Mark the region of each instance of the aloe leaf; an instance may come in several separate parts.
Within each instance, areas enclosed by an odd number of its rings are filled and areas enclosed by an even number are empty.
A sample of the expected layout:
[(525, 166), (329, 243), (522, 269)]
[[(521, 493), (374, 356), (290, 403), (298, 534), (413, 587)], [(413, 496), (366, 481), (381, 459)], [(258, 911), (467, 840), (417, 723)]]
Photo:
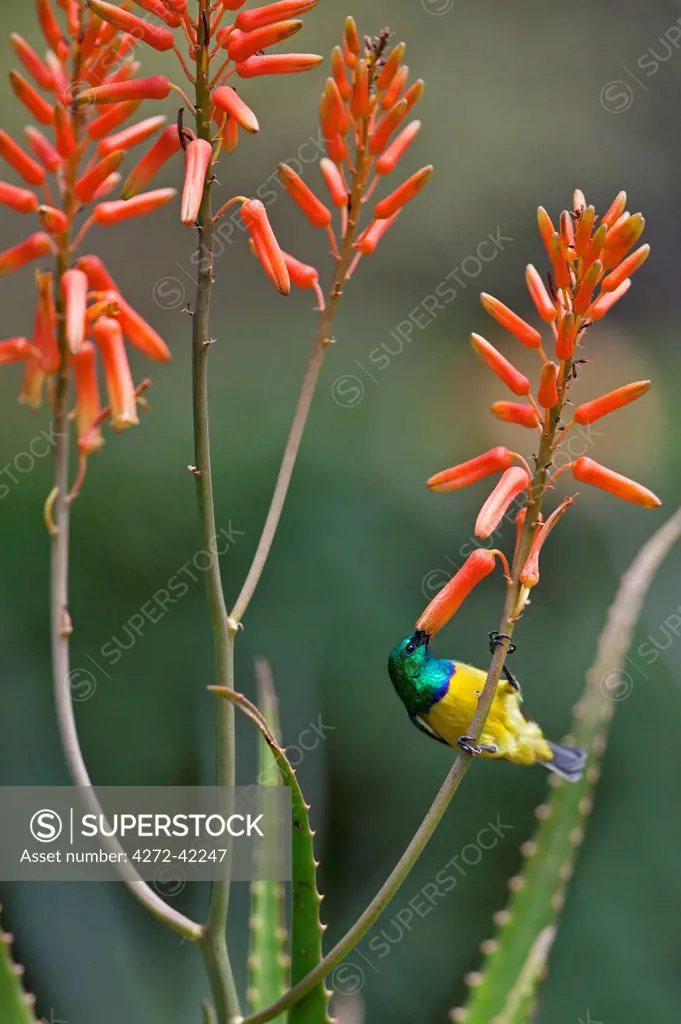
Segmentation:
[[(305, 801), (294, 770), (258, 708), (243, 695), (227, 688), (211, 687), (212, 691), (231, 702), (254, 723), (260, 731), (274, 758), (285, 786), (291, 789), (293, 822), (292, 837), (292, 899), (291, 922), (291, 986), (303, 979), (323, 959), (322, 942), (324, 928), (320, 919), (321, 896), (318, 891), (316, 881), (317, 862), (314, 855), (314, 835), (309, 822), (309, 806)], [(321, 982), (288, 1011), (288, 1024), (329, 1024), (329, 993)]]
[(4, 1024), (37, 1024), (37, 1019), (35, 1013), (35, 1000), (33, 996), (26, 993), (23, 987), (23, 968), (13, 962), (11, 950), (12, 936), (5, 933), (0, 928), (0, 1021)]
[[(570, 784), (551, 777), (553, 792), (549, 800), (536, 811), (540, 822), (534, 839), (523, 847), (525, 869), (508, 883), (512, 894), (507, 908), (494, 916), (498, 929), (496, 938), (481, 945), (486, 958), (481, 971), (467, 977), (472, 989), (467, 1004), (453, 1011), (450, 1019), (468, 1024), (526, 1024), (531, 1018), (536, 994), (546, 970), (530, 972), (530, 982), (518, 998), (517, 991), (540, 937), (556, 925), (590, 810), (615, 704), (605, 696), (620, 677), (639, 616), (654, 575), (681, 534), (681, 509), (642, 549), (623, 579), (599, 641), (596, 659), (588, 673), (585, 690), (575, 710), (571, 741), (589, 751), (587, 767), (580, 783)], [(543, 967), (549, 961), (547, 949)]]

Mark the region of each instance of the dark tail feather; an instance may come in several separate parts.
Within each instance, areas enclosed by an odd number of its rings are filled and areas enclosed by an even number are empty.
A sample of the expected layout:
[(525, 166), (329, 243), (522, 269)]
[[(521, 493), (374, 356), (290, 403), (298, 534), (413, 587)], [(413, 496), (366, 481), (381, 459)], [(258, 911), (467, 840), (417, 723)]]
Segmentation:
[(576, 782), (581, 779), (587, 758), (586, 754), (582, 749), (549, 743), (551, 749), (554, 756), (552, 761), (542, 762), (547, 769), (570, 782)]

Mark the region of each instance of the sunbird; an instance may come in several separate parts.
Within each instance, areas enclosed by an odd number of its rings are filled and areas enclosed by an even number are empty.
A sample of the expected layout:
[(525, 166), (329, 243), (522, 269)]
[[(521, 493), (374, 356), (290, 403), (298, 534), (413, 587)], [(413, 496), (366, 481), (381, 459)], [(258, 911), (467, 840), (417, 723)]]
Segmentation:
[[(499, 683), (489, 716), (479, 743), (475, 745), (467, 734), (487, 677), (486, 673), (467, 664), (452, 660), (434, 658), (430, 652), (430, 635), (418, 629), (394, 648), (389, 659), (389, 674), (413, 724), (428, 736), (450, 747), (459, 747), (467, 752), (489, 758), (503, 758), (515, 764), (528, 765), (539, 764), (565, 779), (574, 783), (581, 778), (587, 756), (581, 749), (550, 743), (544, 736), (538, 724), (526, 718), (521, 709), (522, 699), (519, 685), (509, 669), (504, 670), (505, 678)], [(502, 639), (498, 634), (490, 634), (492, 648)]]

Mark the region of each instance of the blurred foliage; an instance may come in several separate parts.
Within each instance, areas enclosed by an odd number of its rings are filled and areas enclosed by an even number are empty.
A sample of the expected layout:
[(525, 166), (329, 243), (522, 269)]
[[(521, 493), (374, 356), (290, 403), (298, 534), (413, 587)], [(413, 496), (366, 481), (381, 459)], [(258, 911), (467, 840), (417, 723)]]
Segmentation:
[[(483, 288), (529, 314), (522, 276), (526, 262), (544, 265), (533, 214), (540, 201), (555, 214), (579, 185), (602, 211), (621, 187), (646, 215), (653, 256), (606, 327), (592, 331), (581, 395), (644, 376), (655, 380), (654, 394), (598, 429), (596, 456), (645, 481), (673, 508), (681, 492), (676, 416), (681, 351), (677, 342), (681, 137), (669, 128), (681, 89), (681, 53), (660, 40), (681, 15), (680, 3), (600, 5), (533, 1), (520, 5), (374, 0), (369, 15), (328, 0), (307, 20), (300, 47), (325, 53), (337, 42), (344, 14), (356, 13), (365, 32), (390, 24), (408, 43), (408, 64), (428, 81), (419, 115), (425, 125), (409, 161), (435, 164), (438, 173), (375, 256), (363, 263), (346, 296), (280, 534), (238, 649), (238, 686), (253, 697), (252, 657), (270, 657), (281, 697), (283, 736), (290, 745), (312, 724), (327, 737), (304, 755), (299, 771), (319, 834), (329, 942), (354, 921), (406, 845), (451, 763), (447, 751), (414, 732), (389, 685), (386, 656), (460, 557), (485, 488), (454, 496), (427, 494), (422, 482), (430, 473), (496, 443), (525, 436), (493, 423), (485, 410), (500, 393), (467, 348), (470, 329), (498, 338), (476, 301)], [(201, 580), (133, 645), (125, 624), (199, 549), (191, 462), (189, 321), (180, 308), (191, 293), (193, 237), (172, 210), (140, 223), (93, 231), (91, 240), (128, 297), (163, 332), (175, 355), (171, 367), (154, 367), (150, 411), (138, 429), (111, 440), (92, 465), (74, 516), (73, 665), (94, 674), (97, 694), (77, 707), (84, 752), (97, 783), (189, 784), (211, 779), (213, 756), (210, 638)], [(676, 654), (681, 560), (677, 551), (660, 575), (627, 666), (632, 684), (616, 719), (598, 804), (552, 956), (538, 1024), (585, 1017), (620, 1023), (674, 1019), (677, 1011), (681, 824), (675, 814), (681, 672)], [(477, 943), (486, 937), (547, 784), (542, 772), (479, 763), (375, 938), (385, 932), (389, 956), (361, 947), (368, 1021), (445, 1021), (448, 1007), (464, 998), (463, 974), (478, 965)], [(121, 886), (2, 886), (5, 915), (42, 1014), (77, 1024), (157, 1019), (176, 1024), (197, 1020), (205, 986), (198, 956), (144, 915)], [(298, 293), (286, 303), (268, 287), (236, 229), (219, 260), (211, 373), (219, 525), (240, 532), (223, 565), (227, 591), (234, 597), (258, 540), (313, 329), (310, 295)], [(555, 737), (563, 732), (619, 576), (663, 517), (587, 492), (547, 553), (534, 605), (519, 628), (516, 664), (531, 711)], [(47, 597), (49, 552), (40, 512), (51, 483), (47, 458), (17, 481), (0, 503), (0, 652), (0, 777), (5, 784), (67, 783), (50, 700)], [(256, 191), (282, 159), (312, 158), (321, 74), (247, 84), (263, 130), (243, 143), (221, 179), (226, 194)], [(439, 903), (404, 926), (396, 915), (497, 814), (515, 829)], [(497, 624), (502, 593), (490, 582), (439, 640), (441, 653), (480, 663), (487, 657), (486, 632)], [(10, 367), (0, 373), (0, 468), (10, 463), (50, 421), (15, 405), (20, 375)], [(497, 230), (509, 240), (477, 276), (462, 275), (456, 299), (426, 324), (424, 298)], [(307, 261), (324, 263), (327, 245), (279, 195), (269, 209), (281, 242)], [(32, 322), (31, 271), (1, 282), (4, 338), (26, 331)], [(236, 886), (232, 940), (243, 990), (246, 986), (248, 887)], [(1, 38), (16, 29), (38, 44), (31, 5), (9, 2), (0, 9)], [(241, 723), (238, 776), (245, 784), (257, 774), (254, 730)], [(603, 88), (619, 79), (631, 89), (631, 109), (611, 114), (601, 102)], [(21, 239), (25, 221), (1, 212), (3, 247)], [(18, 134), (22, 112), (7, 98), (2, 127)], [(636, 62), (651, 51), (666, 58), (648, 78)], [(182, 894), (184, 908), (201, 914), (206, 893)], [(168, 65), (158, 56), (144, 65), (149, 72)], [(177, 168), (167, 170), (162, 184), (176, 183)]]

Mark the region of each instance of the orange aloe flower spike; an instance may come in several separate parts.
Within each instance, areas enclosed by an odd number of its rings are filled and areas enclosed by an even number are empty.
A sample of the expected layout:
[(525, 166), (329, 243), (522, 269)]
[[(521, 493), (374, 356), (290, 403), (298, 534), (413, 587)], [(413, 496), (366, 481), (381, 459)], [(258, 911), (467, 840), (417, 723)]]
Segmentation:
[(540, 348), (542, 341), (540, 333), (499, 300), (486, 293), (482, 293), (480, 297), (484, 309), (496, 320), (528, 348)]
[(539, 566), (539, 558), (541, 551), (551, 532), (576, 499), (569, 497), (555, 510), (545, 523), (541, 525), (534, 538), (529, 555), (520, 575), (520, 581), (525, 587), (532, 588), (538, 584), (540, 579)]
[(471, 344), (475, 353), (507, 386), (513, 393), (519, 396), (529, 396), (531, 389), (531, 384), (528, 378), (514, 367), (512, 363), (493, 346), (480, 335), (473, 333), (471, 337)]
[(431, 476), (427, 482), (427, 486), (434, 491), (443, 492), (461, 489), (497, 472), (502, 472), (512, 467), (514, 460), (514, 453), (504, 446), (498, 446), (474, 458)]
[(93, 336), (102, 359), (109, 402), (111, 408), (112, 422), (117, 430), (123, 430), (130, 426), (138, 424), (137, 405), (134, 385), (123, 339), (122, 329), (118, 321), (108, 317), (102, 317), (92, 326)]
[(205, 182), (211, 163), (213, 155), (213, 147), (209, 141), (201, 139), (194, 139), (187, 147), (185, 152), (186, 166), (185, 180), (181, 205), (181, 218), (183, 223), (188, 226), (193, 226), (199, 214)]
[(101, 412), (101, 406), (97, 371), (96, 348), (92, 342), (85, 341), (77, 354), (70, 358), (74, 370), (75, 390), (75, 412), (79, 444), (79, 451), (83, 454), (90, 454), (98, 450), (104, 443), (98, 422)]
[(62, 280), (62, 285), (65, 307), (65, 324), (67, 341), (71, 354), (78, 353), (85, 339), (88, 284), (87, 275), (80, 269), (73, 268), (64, 273)]
[(575, 462), (572, 467), (573, 476), (579, 481), (600, 488), (621, 499), (647, 508), (657, 508), (662, 504), (660, 499), (651, 491), (634, 481), (610, 469), (587, 457), (582, 457)]
[(609, 414), (635, 401), (644, 395), (650, 390), (651, 384), (650, 380), (643, 380), (626, 385), (587, 403), (582, 404), (576, 408), (574, 415), (575, 422), (581, 425), (588, 425)]
[(414, 174), (390, 195), (376, 205), (374, 212), (374, 219), (379, 220), (386, 219), (395, 215), (400, 209), (414, 198), (426, 185), (433, 172), (433, 165), (428, 165)]
[(432, 637), (452, 618), (475, 587), (485, 578), (493, 572), (496, 565), (495, 553), (482, 549), (476, 549), (468, 558), (462, 567), (432, 600), (416, 623), (416, 628), (423, 631)]
[(290, 276), (283, 255), (270, 224), (264, 205), (258, 200), (247, 200), (241, 207), (241, 216), (247, 229), (253, 240), (258, 258), (268, 274), (275, 283), (281, 294), (288, 295), (290, 291)]
[(526, 470), (517, 466), (512, 466), (504, 472), (502, 477), (484, 504), (477, 518), (474, 531), (476, 539), (483, 540), (489, 537), (495, 532), (515, 498), (528, 488), (531, 483), (531, 479)]
[(507, 401), (497, 401), (491, 407), (491, 412), (498, 419), (502, 421), (516, 424), (528, 428), (535, 428), (540, 425), (540, 419), (539, 415), (533, 406), (524, 404)]
[(529, 293), (541, 318), (548, 323), (555, 321), (558, 315), (558, 311), (554, 302), (550, 296), (546, 287), (540, 275), (533, 265), (529, 264), (526, 268), (526, 281)]
[(553, 409), (558, 402), (558, 391), (557, 387), (558, 375), (558, 368), (555, 363), (549, 361), (543, 365), (538, 395), (537, 398), (539, 405), (548, 410)]
[(312, 224), (318, 228), (326, 228), (332, 223), (332, 212), (315, 195), (299, 175), (284, 163), (279, 163), (279, 178), (289, 194), (306, 215)]
[(256, 115), (231, 86), (224, 86), (215, 90), (213, 94), (213, 101), (218, 108), (232, 118), (246, 131), (253, 134), (259, 132), (259, 125)]

